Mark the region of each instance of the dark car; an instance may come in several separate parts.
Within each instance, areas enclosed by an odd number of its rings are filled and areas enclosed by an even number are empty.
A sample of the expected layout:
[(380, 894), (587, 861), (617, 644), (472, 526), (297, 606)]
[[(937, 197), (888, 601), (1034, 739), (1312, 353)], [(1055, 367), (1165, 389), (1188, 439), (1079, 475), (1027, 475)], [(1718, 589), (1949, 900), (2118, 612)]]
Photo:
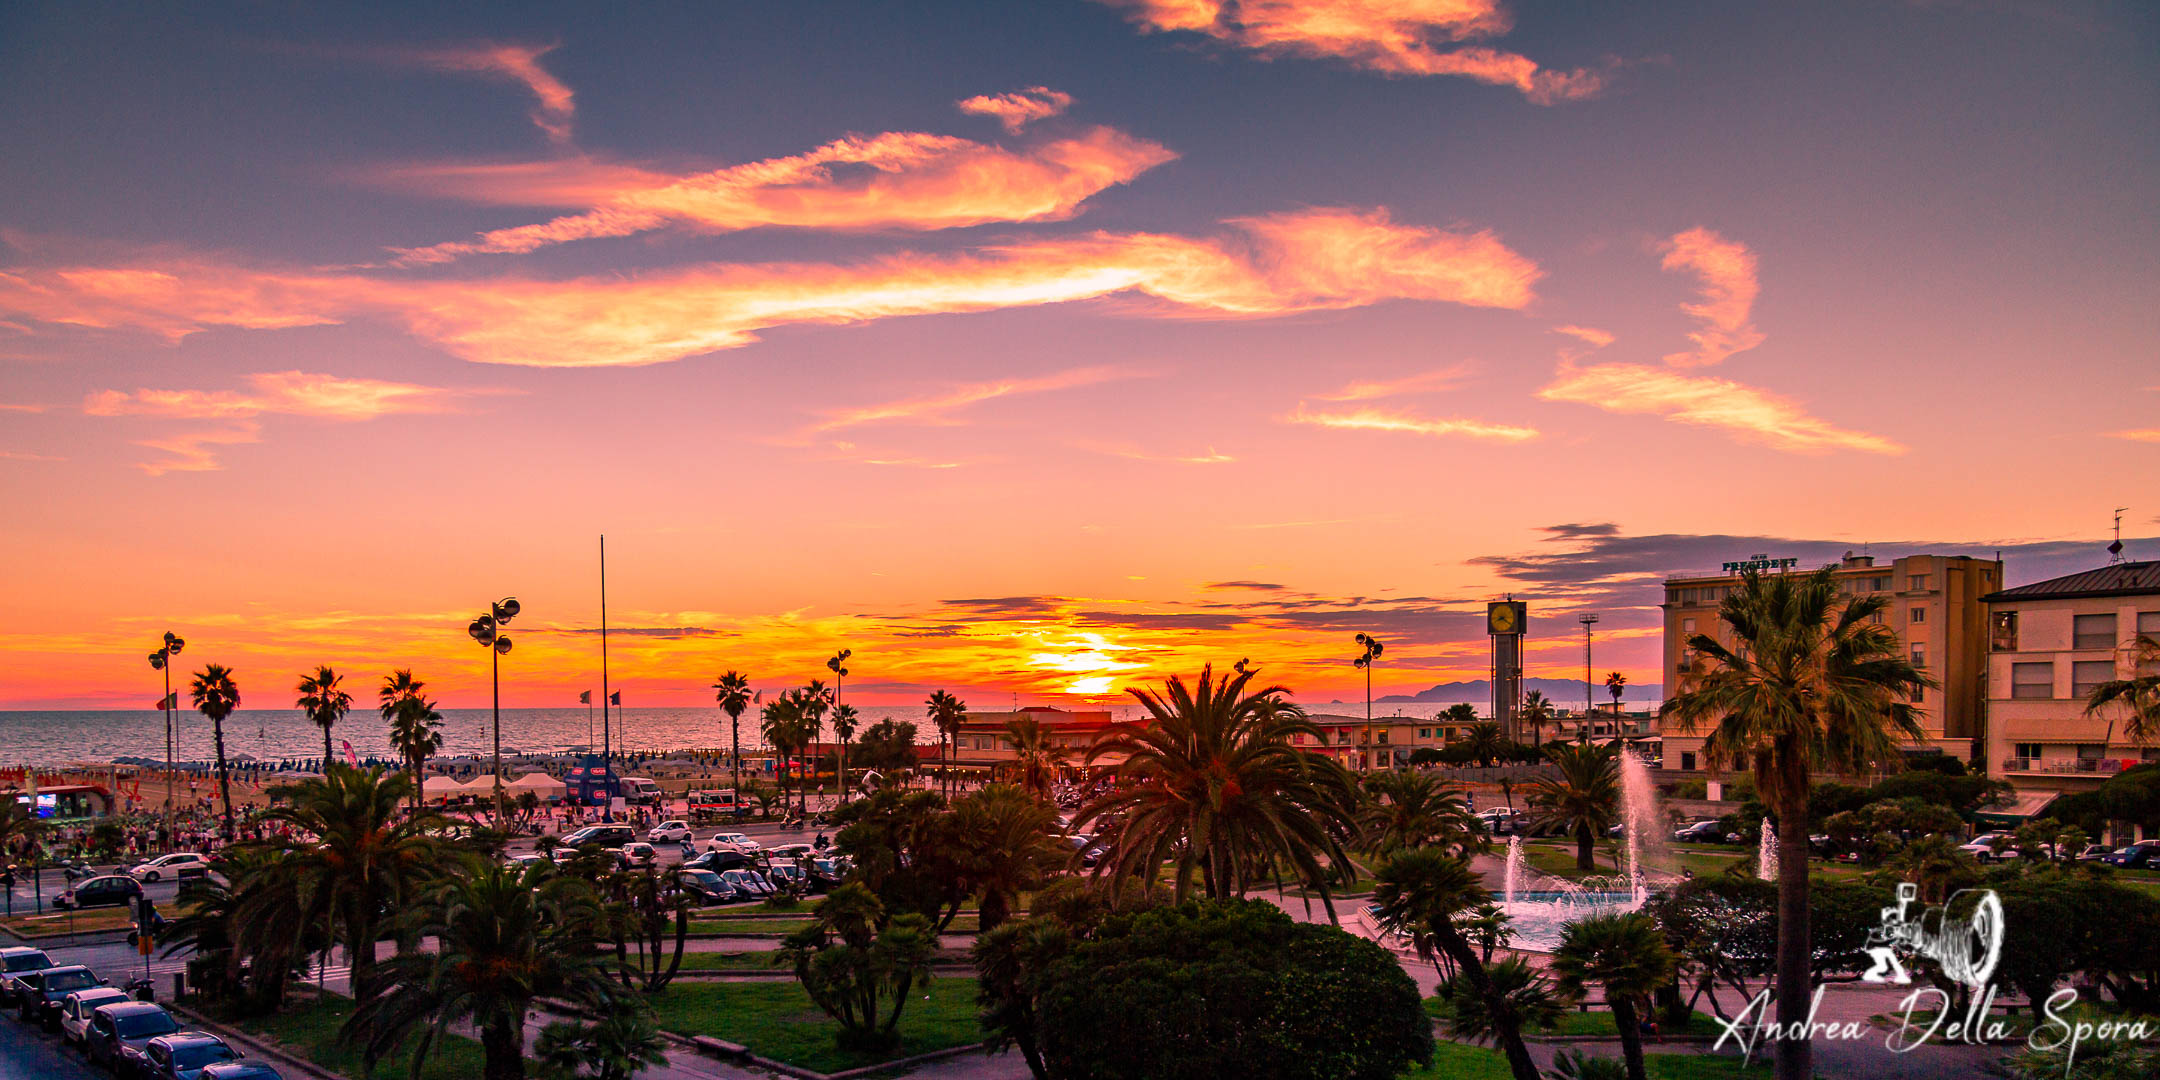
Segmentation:
[(740, 899), (735, 889), (717, 873), (710, 870), (692, 868), (678, 871), (677, 879), (684, 892), (700, 905), (723, 904)]
[(2136, 844), (2121, 848), (2110, 854), (2102, 857), (2100, 861), (2111, 866), (2128, 869), (2160, 868), (2160, 841), (2142, 841)]
[(24, 947), (0, 948), (0, 1005), (12, 1005), (14, 1001), (13, 983), (16, 976), (27, 972), (43, 970), (54, 966), (47, 954), (40, 949)]
[(636, 831), (630, 825), (598, 824), (582, 828), (562, 837), (560, 842), (563, 846), (577, 848), (592, 846), (614, 849), (636, 841)]
[(144, 1063), (138, 1075), (143, 1080), (198, 1080), (206, 1067), (220, 1063), (239, 1061), (243, 1055), (217, 1036), (202, 1032), (188, 1031), (151, 1039), (144, 1047)]
[(844, 881), (847, 873), (846, 865), (837, 858), (817, 858), (806, 860), (802, 863), (808, 875), (811, 891), (816, 892), (827, 892), (836, 887)]
[(752, 864), (751, 857), (740, 852), (725, 850), (714, 850), (702, 853), (682, 863), (682, 869), (703, 870), (719, 874), (732, 870), (748, 867)]
[(124, 1077), (134, 1075), (142, 1058), (143, 1048), (151, 1039), (172, 1034), (179, 1030), (178, 1024), (163, 1007), (152, 1003), (129, 1002), (98, 1007), (93, 1014), (84, 1042), (85, 1053), (92, 1063), (105, 1065)]
[(79, 964), (26, 973), (18, 979), (17, 1003), (20, 1019), (49, 1028), (58, 1028), (60, 1006), (71, 993), (104, 985), (88, 967)]
[(65, 909), (80, 909), (101, 906), (125, 905), (143, 894), (142, 884), (125, 875), (105, 875), (81, 881), (67, 891), (54, 898), (54, 906)]
[(269, 1065), (254, 1061), (243, 1060), (213, 1064), (204, 1068), (199, 1075), (199, 1080), (282, 1080), (281, 1074)]

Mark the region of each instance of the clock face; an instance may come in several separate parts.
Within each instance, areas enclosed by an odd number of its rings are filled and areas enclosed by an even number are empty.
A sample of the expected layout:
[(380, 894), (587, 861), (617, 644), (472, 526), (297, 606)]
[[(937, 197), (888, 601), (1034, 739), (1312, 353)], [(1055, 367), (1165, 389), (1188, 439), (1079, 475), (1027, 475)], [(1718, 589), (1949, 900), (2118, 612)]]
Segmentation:
[(1519, 626), (1516, 606), (1508, 601), (1489, 605), (1488, 613), (1489, 633), (1496, 635), (1512, 634), (1519, 632)]

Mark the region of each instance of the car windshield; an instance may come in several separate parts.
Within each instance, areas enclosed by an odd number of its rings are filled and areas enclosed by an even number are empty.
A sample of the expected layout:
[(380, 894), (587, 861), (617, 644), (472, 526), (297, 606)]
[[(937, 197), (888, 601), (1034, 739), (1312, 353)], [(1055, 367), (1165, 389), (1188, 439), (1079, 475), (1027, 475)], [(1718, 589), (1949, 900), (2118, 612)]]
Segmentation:
[(49, 992), (73, 991), (99, 985), (94, 975), (87, 971), (75, 971), (71, 972), (60, 972), (48, 975), (44, 981), (44, 988)]
[(4, 968), (8, 972), (14, 972), (43, 969), (52, 966), (46, 953), (34, 952), (8, 957)]
[(116, 1017), (115, 1026), (120, 1037), (127, 1039), (143, 1039), (172, 1033), (178, 1030), (175, 1020), (162, 1009), (154, 1012), (146, 1012)]
[(710, 871), (700, 870), (685, 871), (685, 876), (701, 884), (709, 886), (722, 882), (719, 876)]
[(172, 1059), (175, 1066), (181, 1069), (194, 1069), (218, 1062), (232, 1060), (237, 1057), (230, 1048), (221, 1043), (203, 1043), (185, 1046), (175, 1050)]

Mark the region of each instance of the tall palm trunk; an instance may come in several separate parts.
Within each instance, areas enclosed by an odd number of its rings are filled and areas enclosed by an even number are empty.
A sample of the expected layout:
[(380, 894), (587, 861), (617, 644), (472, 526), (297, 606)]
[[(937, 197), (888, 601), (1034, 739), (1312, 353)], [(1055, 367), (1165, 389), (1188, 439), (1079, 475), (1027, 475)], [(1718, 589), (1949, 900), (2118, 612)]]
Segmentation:
[(1623, 995), (1613, 996), (1608, 989), (1608, 1003), (1619, 1033), (1629, 1080), (1647, 1080), (1641, 1035), (1640, 1022), (1633, 998)]
[(1595, 840), (1594, 833), (1586, 821), (1578, 821), (1576, 828), (1576, 864), (1579, 871), (1589, 872), (1595, 868), (1594, 857), (1594, 848)]
[[(1776, 985), (1777, 1022), (1784, 1032), (1796, 1031), (1806, 1023), (1812, 995), (1810, 984), (1809, 865), (1808, 826), (1805, 795), (1785, 794), (1778, 805), (1779, 919)], [(1811, 1043), (1806, 1039), (1785, 1038), (1777, 1042), (1777, 1080), (1811, 1080)]]
[(484, 1080), (524, 1080), (523, 1033), (519, 1028), (509, 1022), (491, 1021), (481, 1028), (484, 1057), (483, 1074)]
[(332, 759), (332, 729), (330, 724), (324, 723), (322, 727), (324, 742), (324, 751), (322, 761), (324, 774), (327, 775), (328, 768)]
[(214, 746), (223, 817), (223, 836), (229, 842), (235, 837), (235, 825), (230, 790), (229, 770), (223, 736), (223, 717), (213, 717)]
[(1521, 1019), (1510, 1002), (1495, 991), (1485, 967), (1467, 940), (1451, 927), (1437, 928), (1436, 938), (1442, 950), (1485, 1002), (1492, 1021), (1495, 1040), (1504, 1053), (1514, 1080), (1540, 1080), (1540, 1073), (1521, 1036)]

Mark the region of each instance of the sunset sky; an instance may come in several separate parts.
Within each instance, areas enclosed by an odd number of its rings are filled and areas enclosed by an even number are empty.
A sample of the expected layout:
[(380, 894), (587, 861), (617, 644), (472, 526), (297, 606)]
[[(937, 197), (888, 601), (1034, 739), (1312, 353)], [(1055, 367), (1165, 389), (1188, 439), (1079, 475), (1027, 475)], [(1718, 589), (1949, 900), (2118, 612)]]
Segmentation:
[(1512, 592), (1532, 605), (1531, 674), (1580, 678), (1579, 611), (1602, 612), (1596, 666), (1656, 684), (1658, 579), (1758, 553), (1822, 562), (1850, 548), (2005, 556), (2013, 584), (2101, 563), (2116, 506), (2132, 558), (2160, 555), (2160, 5), (1900, 0), (1791, 5), (1430, 0), (1041, 0), (1029, 3), (380, 6), (7, 4), (0, 16), (0, 552), (0, 708), (149, 706), (159, 689), (144, 657), (168, 628), (190, 641), (184, 662), (234, 665), (248, 707), (286, 706), (301, 668), (329, 662), (366, 685), (409, 664), (456, 707), (486, 703), (487, 659), (463, 628), (494, 597), (520, 598), (504, 703), (566, 706), (599, 681), (597, 537), (607, 534), (611, 680), (641, 705), (695, 705), (729, 667), (770, 688), (808, 680), (846, 646), (858, 701), (901, 704), (949, 687), (984, 704), (1113, 700), (1127, 684), (1248, 657), (1307, 700), (1362, 695), (1353, 634), (1385, 640), (1378, 694), (1485, 676), (1484, 601)]

